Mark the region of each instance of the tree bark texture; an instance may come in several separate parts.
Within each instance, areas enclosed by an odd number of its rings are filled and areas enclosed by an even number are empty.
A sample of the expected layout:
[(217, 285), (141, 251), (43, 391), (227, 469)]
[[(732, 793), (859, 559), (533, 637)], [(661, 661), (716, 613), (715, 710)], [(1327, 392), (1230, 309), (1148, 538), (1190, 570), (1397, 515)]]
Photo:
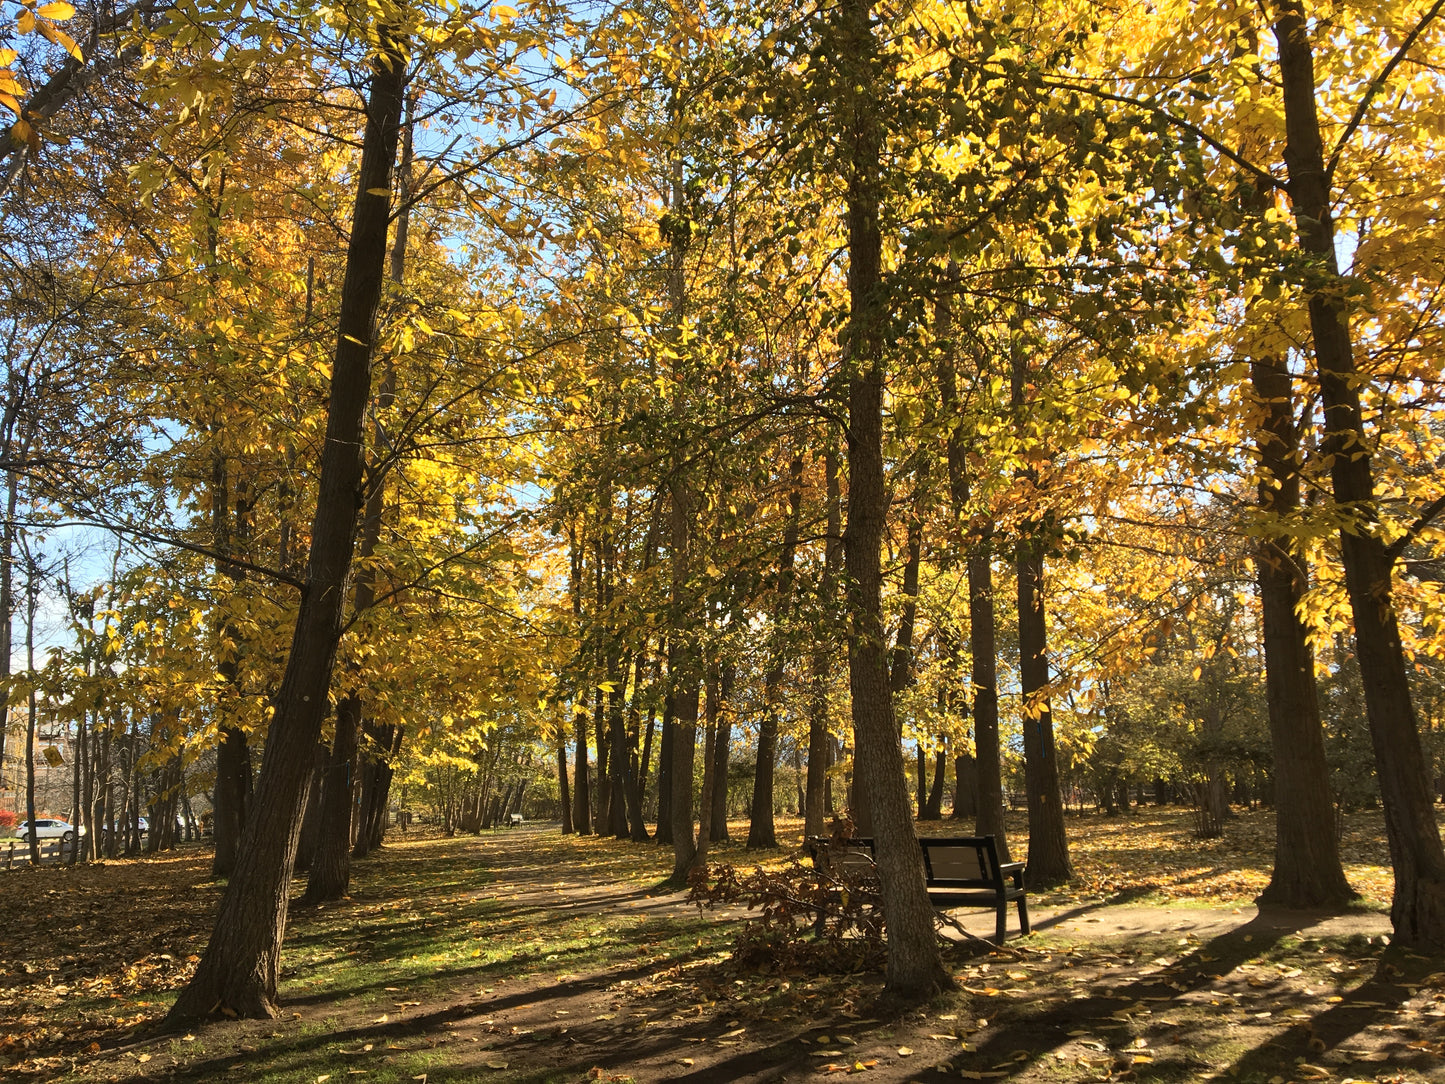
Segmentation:
[(932, 908), (925, 891), (921, 854), (914, 833), (900, 740), (894, 714), (881, 601), (881, 552), (888, 502), (883, 456), (884, 343), (887, 314), (879, 214), (882, 128), (878, 115), (881, 82), (869, 0), (843, 0), (836, 9), (846, 178), (849, 312), (846, 346), (849, 375), (847, 453), (849, 476), (845, 546), (849, 632), (849, 665), (855, 735), (855, 775), (866, 795), (875, 842), (888, 944), (886, 990), (893, 996), (908, 999), (925, 997), (954, 984), (941, 962)]
[(1049, 679), (1046, 649), (1046, 624), (1043, 595), (1043, 559), (1038, 540), (1025, 538), (1019, 545), (1017, 584), (1021, 690), (1024, 704), (1022, 723), (1024, 734), (1025, 772), (1029, 819), (1028, 882), (1031, 887), (1062, 883), (1072, 877), (1065, 832), (1060, 781), (1047, 688)]
[(727, 823), (728, 799), (728, 779), (733, 710), (731, 700), (736, 678), (736, 662), (729, 660), (722, 665), (720, 679), (720, 700), (712, 755), (715, 784), (712, 793), (712, 812), (709, 837), (710, 842), (722, 842), (730, 839)]
[[(828, 688), (833, 656), (832, 645), (826, 631), (832, 626), (826, 616), (814, 633), (814, 647), (810, 663), (810, 681), (807, 779), (805, 795), (805, 836), (824, 835), (825, 827), (828, 771), (832, 764), (834, 741), (828, 729)], [(819, 610), (824, 615), (831, 615), (836, 604), (837, 574), (842, 561), (841, 512), (837, 453), (830, 438), (824, 456), (826, 514), (824, 565), (818, 588)]]
[(764, 681), (764, 705), (758, 731), (758, 747), (747, 844), (748, 850), (777, 848), (774, 814), (774, 785), (781, 706), (780, 699), (790, 641), (795, 555), (799, 538), (804, 464), (801, 454), (795, 452), (789, 466), (788, 510), (774, 585), (770, 662)]
[(1392, 597), (1393, 556), (1376, 528), (1378, 519), (1370, 445), (1365, 432), (1358, 371), (1354, 357), (1343, 283), (1339, 274), (1330, 201), (1330, 176), (1326, 170), (1316, 104), (1316, 85), (1308, 20), (1301, 0), (1283, 0), (1277, 9), (1274, 30), (1279, 49), (1285, 113), (1288, 189), (1302, 250), (1312, 259), (1308, 307), (1324, 420), (1321, 450), (1329, 465), (1335, 503), (1350, 515), (1341, 529), (1342, 562), (1355, 625), (1355, 640), (1395, 880), (1391, 917), (1397, 942), (1436, 953), (1445, 949), (1445, 860)]
[(559, 791), (561, 828), (562, 835), (573, 834), (573, 828), (568, 771), (568, 756), (564, 725), (559, 724), (555, 735), (556, 763)]
[(1257, 439), (1260, 461), (1259, 510), (1268, 521), (1255, 558), (1261, 603), (1268, 714), (1273, 754), (1276, 826), (1275, 858), (1270, 882), (1258, 902), (1294, 908), (1336, 907), (1354, 898), (1341, 864), (1337, 833), (1320, 829), (1333, 821), (1334, 813), (1308, 629), (1299, 616), (1299, 607), (1308, 584), (1303, 556), (1288, 537), (1288, 522), (1300, 503), (1299, 445), (1292, 378), (1281, 360), (1264, 356), (1251, 361), (1252, 386), (1262, 417)]
[(353, 772), (357, 754), (362, 707), (358, 696), (348, 694), (341, 697), (336, 703), (333, 741), (321, 789), (320, 824), (316, 849), (312, 857), (307, 886), (301, 902), (307, 906), (343, 898), (349, 890), (350, 861), (354, 786)]
[(277, 1013), (277, 982), (293, 866), (313, 748), (320, 736), (342, 625), (346, 586), (362, 503), (364, 419), (370, 396), (370, 366), (376, 314), (385, 276), (392, 176), (398, 141), (406, 67), (400, 47), (382, 28), (383, 53), (374, 59), (367, 97), (365, 131), (339, 317), (327, 425), (305, 582), (285, 674), (276, 699), (252, 816), (248, 818), (236, 866), (219, 909), (214, 932), (191, 981), (180, 994), (167, 1020), (176, 1024), (226, 1010), (242, 1017), (271, 1017)]

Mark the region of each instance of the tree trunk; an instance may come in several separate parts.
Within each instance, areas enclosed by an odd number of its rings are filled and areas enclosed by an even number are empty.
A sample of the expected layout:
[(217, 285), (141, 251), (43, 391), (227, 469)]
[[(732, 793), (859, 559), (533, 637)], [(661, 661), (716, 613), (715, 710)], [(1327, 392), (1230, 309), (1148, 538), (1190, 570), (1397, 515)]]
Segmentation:
[(558, 777), (561, 829), (562, 835), (573, 834), (573, 827), (568, 774), (568, 758), (564, 725), (559, 723), (555, 734), (556, 746), (556, 768)]
[(180, 994), (167, 1020), (176, 1024), (223, 1010), (245, 1018), (276, 1015), (277, 982), (293, 865), (312, 750), (321, 732), (342, 624), (346, 583), (362, 504), (364, 419), (370, 396), (371, 346), (385, 271), (392, 174), (398, 140), (406, 66), (400, 46), (384, 26), (379, 30), (383, 53), (373, 61), (366, 111), (366, 123), (338, 327), (325, 438), (305, 583), (283, 682), (277, 694), (252, 816), (247, 819), (235, 870), (222, 899), (213, 933), (192, 980)]
[(1064, 825), (1062, 797), (1049, 701), (1047, 697), (1048, 667), (1046, 652), (1046, 626), (1043, 599), (1043, 559), (1037, 539), (1025, 539), (1019, 544), (1018, 571), (1018, 613), (1021, 689), (1024, 702), (1023, 721), (1026, 784), (1029, 820), (1028, 880), (1031, 888), (1065, 882), (1072, 877)]
[(849, 627), (849, 665), (855, 735), (855, 776), (864, 792), (874, 837), (887, 935), (887, 993), (905, 999), (927, 997), (954, 984), (941, 962), (931, 906), (926, 894), (920, 848), (916, 843), (893, 704), (881, 603), (881, 552), (888, 502), (883, 456), (884, 343), (887, 312), (879, 216), (882, 133), (877, 111), (889, 92), (877, 85), (877, 48), (871, 25), (871, 0), (842, 0), (836, 10), (842, 90), (843, 151), (846, 173), (849, 315), (846, 337), (849, 480), (845, 542)]
[(343, 898), (349, 890), (349, 883), (354, 785), (353, 768), (358, 748), (358, 731), (362, 709), (360, 701), (354, 694), (340, 697), (336, 704), (334, 738), (322, 786), (320, 821), (316, 851), (312, 857), (307, 887), (300, 902), (304, 905), (313, 905)]
[(642, 769), (639, 750), (641, 735), (641, 705), (644, 675), (648, 653), (646, 640), (636, 653), (633, 668), (632, 693), (628, 711), (628, 720), (624, 745), (628, 753), (623, 762), (623, 781), (625, 796), (628, 837), (632, 842), (647, 842), (649, 838), (642, 808)]
[[(970, 709), (974, 730), (975, 761), (973, 765), (975, 825), (976, 834), (993, 836), (1000, 862), (1011, 861), (1005, 824), (998, 708), (996, 621), (992, 566), (993, 524), (985, 518), (977, 529), (978, 537), (971, 540), (967, 562), (972, 703)], [(954, 517), (962, 526), (970, 517), (970, 485), (967, 467), (967, 452), (961, 427), (955, 425), (949, 435), (948, 452), (950, 495)], [(942, 368), (941, 390), (946, 412), (957, 399), (954, 371), (951, 362)]]
[[(597, 765), (594, 792), (595, 805), (593, 811), (593, 818), (596, 834), (601, 836), (610, 832), (611, 792), (610, 767), (610, 750), (607, 738), (607, 693), (598, 687), (594, 692), (592, 725)], [(599, 647), (598, 660), (605, 669), (606, 662)]]
[[(38, 721), (38, 697), (33, 683), (27, 695), (27, 709), (25, 739), (25, 781), (26, 815), (29, 822), (28, 845), (30, 864), (36, 866), (40, 865), (40, 844), (35, 823), (37, 819), (35, 766), (35, 751)], [(38, 599), (38, 574), (34, 560), (27, 547), (26, 665), (29, 675), (35, 674), (35, 628)]]
[(736, 675), (736, 662), (729, 660), (723, 664), (720, 677), (720, 704), (716, 722), (716, 732), (713, 745), (712, 759), (715, 784), (712, 791), (712, 811), (709, 836), (710, 842), (722, 842), (730, 839), (727, 822), (728, 802), (728, 779), (733, 711), (731, 701)]
[(924, 820), (942, 820), (942, 803), (948, 758), (946, 748), (941, 746), (934, 754), (934, 771), (932, 784), (920, 818)]
[(607, 695), (610, 760), (609, 771), (611, 801), (609, 811), (609, 833), (619, 840), (630, 839), (630, 828), (627, 815), (626, 799), (632, 750), (628, 746), (625, 722), (625, 686), (631, 661), (624, 657), (620, 662), (614, 655), (609, 661), (613, 686)]
[[(652, 840), (659, 845), (672, 845), (671, 819), (672, 815), (671, 788), (674, 742), (675, 698), (670, 685), (665, 691), (657, 774), (658, 803), (656, 829)], [(670, 684), (673, 675), (676, 661), (675, 649), (668, 647), (668, 679)]]
[[(669, 825), (674, 855), (673, 882), (684, 883), (695, 859), (693, 782), (700, 681), (694, 647), (681, 643), (674, 651), (676, 667), (670, 667), (670, 678), (675, 681), (673, 696), (674, 714), (669, 792), (670, 814)], [(687, 581), (691, 531), (690, 496), (684, 486), (678, 485), (673, 492), (673, 545), (675, 612), (686, 613), (684, 601)]]
[(318, 743), (316, 747), (314, 767), (309, 781), (295, 865), (296, 871), (309, 871), (311, 862), (319, 844), (321, 817), (321, 794), (330, 752), (324, 744)]
[(1396, 554), (1379, 534), (1373, 473), (1345, 300), (1347, 292), (1339, 276), (1330, 203), (1331, 176), (1325, 165), (1315, 97), (1316, 87), (1308, 20), (1301, 0), (1285, 0), (1278, 6), (1274, 30), (1279, 48), (1285, 114), (1288, 187), (1302, 250), (1313, 259), (1314, 282), (1307, 302), (1325, 422), (1321, 450), (1330, 466), (1334, 500), (1347, 513), (1341, 529), (1342, 562), (1355, 625), (1355, 638), (1395, 880), (1391, 913), (1396, 942), (1436, 953), (1445, 949), (1445, 851), (1441, 842), (1392, 596), (1392, 569)]
[[(1048, 694), (1047, 626), (1044, 602), (1044, 555), (1046, 544), (1045, 523), (1025, 522), (1017, 551), (1017, 609), (1026, 787), (1029, 821), (1028, 882), (1031, 888), (1067, 882), (1072, 876), (1065, 831), (1061, 788)], [(1021, 427), (1027, 406), (1025, 393), (1028, 380), (1027, 361), (1021, 350), (1013, 349), (1010, 370), (1011, 404)], [(1019, 474), (1037, 491), (1037, 475), (1032, 468), (1025, 468)]]
[(953, 819), (974, 820), (978, 813), (978, 762), (973, 754), (963, 754), (955, 757), (955, 786), (953, 810), (951, 815)]
[[(10, 694), (9, 680), (12, 666), (14, 595), (14, 556), (16, 547), (19, 474), (13, 467), (5, 472), (7, 486), (5, 516), (0, 526), (0, 768), (4, 763), (6, 736), (9, 724)], [(14, 463), (16, 458), (11, 437), (14, 415), (19, 399), (13, 388), (8, 389), (0, 438), (5, 441), (2, 450), (6, 459)]]
[(826, 631), (832, 627), (830, 618), (836, 604), (836, 578), (842, 558), (841, 517), (837, 454), (830, 437), (824, 456), (826, 516), (824, 564), (818, 590), (819, 605), (823, 619), (813, 633), (814, 643), (810, 667), (808, 759), (805, 810), (804, 837), (824, 835), (827, 810), (828, 772), (833, 760), (834, 740), (828, 729), (828, 688), (834, 646)]
[(577, 706), (574, 720), (576, 736), (575, 743), (575, 766), (573, 779), (574, 795), (574, 825), (578, 834), (585, 835), (591, 832), (589, 785), (588, 742), (587, 728), (589, 716), (584, 703)]
[(758, 747), (747, 844), (748, 850), (777, 848), (774, 815), (778, 733), (781, 709), (780, 696), (789, 649), (795, 555), (799, 537), (804, 464), (803, 456), (795, 451), (789, 466), (789, 501), (773, 594), (770, 661), (764, 682), (764, 703), (758, 731)]

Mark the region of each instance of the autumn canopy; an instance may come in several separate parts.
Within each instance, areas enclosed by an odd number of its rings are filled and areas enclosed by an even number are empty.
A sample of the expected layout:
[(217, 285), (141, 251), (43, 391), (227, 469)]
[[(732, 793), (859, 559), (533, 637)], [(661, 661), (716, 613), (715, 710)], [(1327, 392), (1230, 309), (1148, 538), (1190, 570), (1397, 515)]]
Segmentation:
[[(1444, 1), (1393, 3), (837, 3), (761, 8), (691, 5), (247, 4), (146, 0), (127, 6), (22, 0), (0, 29), (0, 150), (3, 534), (0, 538), (0, 806), (89, 826), (78, 857), (160, 846), (204, 821), (229, 884), (208, 950), (172, 1016), (273, 1015), (292, 878), (305, 869), (307, 903), (336, 899), (397, 817), (416, 812), (463, 832), (524, 817), (670, 847), (679, 883), (742, 818), (750, 849), (779, 847), (776, 814), (797, 812), (814, 835), (846, 808), (877, 845), (893, 993), (923, 996), (951, 982), (939, 958), (913, 820), (955, 817), (1027, 865), (1031, 886), (1068, 882), (1067, 807), (1187, 802), (1202, 836), (1219, 834), (1233, 805), (1267, 803), (1277, 816), (1276, 865), (1262, 900), (1298, 909), (1350, 901), (1334, 827), (1342, 811), (1375, 804), (1384, 812), (1397, 942), (1445, 950), (1445, 864), (1435, 807), (1445, 781), (1445, 232)], [(1007, 806), (1027, 809), (1027, 837), (1005, 833)], [(65, 744), (60, 770), (38, 770), (50, 742)]]

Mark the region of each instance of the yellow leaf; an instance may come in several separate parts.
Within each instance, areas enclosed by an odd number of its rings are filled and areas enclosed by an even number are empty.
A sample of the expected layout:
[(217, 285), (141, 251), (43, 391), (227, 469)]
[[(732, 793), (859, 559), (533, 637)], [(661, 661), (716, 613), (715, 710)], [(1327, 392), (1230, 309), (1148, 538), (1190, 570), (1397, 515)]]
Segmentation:
[(515, 19), (518, 15), (517, 9), (509, 5), (501, 4), (493, 7), (492, 12), (494, 17), (501, 20), (508, 20)]
[(912, 1049), (906, 1046), (902, 1046), (897, 1049), (897, 1054), (901, 1057), (906, 1057), (911, 1056), (914, 1052)]
[(75, 16), (76, 8), (64, 0), (52, 0), (36, 9), (38, 15), (51, 20), (63, 21)]
[(8, 66), (14, 62), (18, 57), (18, 53), (16, 50), (7, 48), (0, 48), (0, 65)]
[(17, 30), (22, 34), (28, 34), (34, 32), (37, 24), (34, 13), (28, 9), (24, 9), (17, 14), (16, 24)]
[(2, 104), (18, 117), (22, 111), (18, 100), (9, 94), (0, 91), (0, 104)]
[(35, 135), (33, 128), (23, 119), (17, 119), (11, 126), (10, 131), (13, 138), (21, 142), (33, 144)]

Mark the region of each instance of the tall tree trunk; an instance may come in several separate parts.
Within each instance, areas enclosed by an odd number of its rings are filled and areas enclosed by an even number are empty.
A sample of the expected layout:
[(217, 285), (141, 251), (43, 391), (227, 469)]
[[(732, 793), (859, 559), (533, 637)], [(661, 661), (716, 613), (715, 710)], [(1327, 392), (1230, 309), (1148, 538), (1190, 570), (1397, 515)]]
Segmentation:
[(693, 861), (694, 867), (705, 867), (712, 834), (713, 796), (717, 781), (714, 749), (717, 733), (717, 722), (721, 707), (719, 689), (720, 679), (716, 663), (709, 666), (709, 672), (704, 681), (703, 707), (704, 725), (702, 746), (704, 763), (702, 784), (699, 799), (699, 822), (697, 848)]
[(1392, 569), (1399, 550), (1388, 546), (1379, 531), (1369, 440), (1364, 429), (1359, 372), (1355, 363), (1344, 288), (1339, 276), (1330, 203), (1331, 174), (1325, 164), (1316, 105), (1316, 86), (1309, 23), (1301, 0), (1283, 0), (1276, 9), (1275, 35), (1278, 42), (1285, 114), (1288, 187), (1301, 247), (1314, 263), (1308, 308), (1324, 416), (1322, 451), (1329, 465), (1335, 503), (1346, 513), (1341, 530), (1342, 561), (1355, 624), (1355, 638), (1395, 880), (1391, 917), (1397, 942), (1435, 952), (1445, 950), (1445, 850), (1441, 840), (1392, 597)]
[(312, 750), (320, 735), (342, 624), (346, 583), (362, 504), (364, 417), (370, 398), (370, 364), (376, 314), (385, 275), (390, 199), (406, 69), (402, 46), (387, 27), (380, 27), (381, 55), (374, 60), (366, 104), (366, 122), (339, 318), (325, 439), (305, 582), (285, 674), (275, 701), (253, 813), (248, 818), (235, 870), (220, 904), (214, 932), (192, 979), (177, 999), (167, 1019), (178, 1023), (225, 1010), (244, 1018), (276, 1015), (277, 982), (293, 865)]
[[(678, 633), (671, 642), (672, 656), (668, 671), (673, 695), (674, 724), (670, 784), (670, 830), (674, 856), (673, 882), (683, 883), (698, 853), (694, 836), (694, 766), (701, 672), (699, 652), (687, 629), (680, 628), (696, 605), (691, 586), (696, 496), (685, 457), (679, 453), (670, 480), (671, 512), (671, 567), (672, 615)], [(685, 254), (689, 236), (684, 229), (672, 229), (668, 271), (669, 321), (674, 341), (681, 342), (686, 310)], [(671, 213), (679, 217), (687, 215), (681, 134), (675, 134), (672, 161)], [(680, 422), (686, 418), (688, 384), (685, 360), (680, 349), (674, 365), (675, 384), (673, 414)], [(676, 99), (672, 119), (676, 122)]]
[[(219, 711), (216, 779), (213, 795), (215, 846), (211, 873), (216, 877), (229, 876), (234, 869), (241, 835), (245, 824), (247, 800), (251, 790), (251, 760), (246, 733), (226, 720), (227, 703), (223, 700)], [(227, 562), (224, 557), (232, 554), (239, 531), (233, 530), (229, 482), (225, 455), (218, 449), (215, 454), (211, 480), (213, 516), (213, 545), (217, 554), (217, 571), (227, 576), (237, 588), (243, 579), (239, 568)], [(238, 690), (240, 682), (239, 660), (234, 652), (223, 650), (216, 667), (228, 691)], [(239, 636), (226, 626), (222, 631), (222, 640), (237, 641)], [(240, 520), (241, 508), (238, 501), (236, 515)]]
[(823, 835), (827, 811), (828, 773), (833, 761), (834, 741), (828, 729), (828, 689), (835, 644), (825, 631), (832, 628), (831, 616), (836, 604), (837, 574), (842, 561), (841, 511), (837, 453), (830, 436), (824, 455), (826, 517), (823, 572), (818, 587), (818, 597), (822, 618), (813, 633), (814, 644), (810, 665), (808, 755), (804, 836)]
[(966, 753), (955, 757), (954, 763), (955, 775), (955, 788), (953, 809), (951, 815), (952, 819), (976, 820), (978, 812), (978, 761), (974, 755)]
[(632, 691), (628, 709), (628, 719), (623, 747), (628, 751), (622, 765), (626, 810), (627, 838), (635, 842), (647, 842), (649, 838), (642, 810), (641, 768), (639, 746), (641, 736), (641, 703), (643, 699), (644, 672), (648, 655), (648, 644), (646, 640), (635, 654), (632, 670)]
[(321, 795), (327, 767), (330, 760), (330, 751), (324, 744), (318, 743), (315, 753), (315, 764), (308, 784), (306, 801), (295, 863), (295, 871), (308, 871), (319, 844), (321, 817)]
[(948, 757), (946, 747), (941, 745), (934, 753), (934, 771), (932, 784), (920, 818), (924, 820), (942, 820), (942, 805)]
[(654, 834), (654, 842), (660, 845), (672, 846), (671, 819), (672, 815), (671, 784), (675, 737), (675, 699), (671, 684), (675, 668), (676, 657), (675, 648), (668, 646), (668, 685), (665, 689), (657, 774), (658, 801), (656, 830)]
[[(574, 704), (575, 758), (573, 781), (573, 822), (577, 834), (585, 835), (591, 832), (587, 729), (589, 716), (586, 706), (587, 692), (582, 692)], [(569, 522), (569, 591), (572, 601), (573, 616), (578, 628), (582, 628), (584, 619), (582, 599), (585, 576), (585, 549), (579, 537), (579, 528), (574, 524)]]
[(769, 849), (777, 847), (774, 813), (774, 779), (776, 770), (778, 733), (781, 708), (779, 701), (791, 636), (789, 626), (792, 609), (792, 590), (795, 554), (799, 537), (804, 462), (800, 453), (795, 452), (790, 462), (788, 510), (774, 587), (770, 660), (764, 683), (764, 704), (758, 730), (757, 753), (747, 849)]
[[(597, 767), (593, 795), (595, 801), (593, 816), (596, 834), (600, 836), (610, 832), (611, 787), (610, 782), (610, 750), (607, 738), (607, 692), (599, 687), (594, 690), (592, 721), (593, 738), (596, 749), (596, 763)], [(607, 664), (600, 646), (597, 650), (597, 660), (604, 672)]]
[(869, 0), (842, 0), (836, 11), (842, 91), (843, 153), (846, 171), (849, 319), (846, 336), (849, 481), (845, 543), (849, 629), (849, 666), (854, 726), (859, 746), (854, 755), (855, 775), (865, 793), (876, 850), (887, 935), (887, 992), (899, 998), (925, 997), (954, 984), (941, 962), (931, 906), (925, 891), (921, 853), (914, 834), (898, 731), (894, 716), (881, 603), (881, 551), (888, 501), (883, 458), (883, 400), (887, 311), (879, 217), (882, 132), (878, 111), (892, 89), (883, 86)]
[(1021, 689), (1024, 702), (1023, 722), (1026, 784), (1029, 818), (1028, 880), (1032, 887), (1067, 882), (1072, 876), (1065, 832), (1060, 781), (1050, 707), (1047, 696), (1048, 674), (1043, 587), (1043, 560), (1040, 541), (1027, 538), (1020, 542), (1018, 562), (1018, 612)]
[(360, 700), (354, 693), (340, 697), (336, 704), (334, 738), (322, 784), (317, 845), (310, 864), (307, 888), (301, 900), (302, 905), (312, 905), (343, 898), (349, 890), (350, 859), (354, 785), (353, 768), (356, 757), (362, 708)]
[[(968, 711), (973, 721), (975, 757), (966, 774), (973, 784), (971, 800), (955, 801), (955, 817), (963, 807), (974, 816), (976, 834), (993, 836), (1000, 862), (1011, 861), (1005, 824), (999, 727), (995, 598), (992, 571), (993, 523), (985, 517), (979, 521), (969, 544), (966, 573), (969, 597), (969, 629), (972, 702)], [(962, 529), (970, 520), (970, 480), (968, 472), (966, 434), (956, 419), (949, 430), (947, 453), (950, 496), (955, 523)], [(954, 360), (950, 352), (940, 362), (940, 393), (945, 417), (956, 416), (958, 397)], [(964, 786), (965, 768), (961, 757), (956, 767), (960, 792)]]
[[(26, 816), (29, 823), (28, 848), (31, 865), (40, 865), (40, 847), (36, 822), (37, 818), (35, 762), (38, 715), (38, 696), (33, 682), (27, 696), (27, 709), (25, 739), (25, 775)], [(27, 547), (26, 552), (26, 668), (30, 675), (35, 675), (35, 628), (38, 603), (38, 572), (34, 558)]]
[(612, 797), (610, 808), (609, 832), (618, 839), (625, 840), (630, 838), (630, 828), (627, 815), (626, 802), (628, 779), (633, 751), (628, 745), (625, 721), (625, 700), (627, 676), (632, 666), (631, 660), (614, 655), (609, 658), (610, 676), (613, 684), (607, 695), (608, 707), (609, 746), (611, 750), (610, 775), (610, 790)]
[(561, 831), (563, 835), (573, 834), (573, 828), (568, 771), (568, 757), (565, 730), (565, 724), (559, 722), (555, 734), (556, 764), (559, 792)]
[[(349, 881), (349, 858), (360, 858), (379, 846), (384, 829), (392, 770), (390, 761), (400, 750), (391, 748), (392, 739), (401, 739), (398, 724), (381, 724), (366, 715), (363, 707), (357, 714), (358, 733), (352, 735), (353, 759), (357, 762), (352, 785), (354, 794), (359, 790), (359, 807), (351, 819), (355, 832), (348, 858), (335, 860), (338, 868), (345, 862)], [(390, 455), (383, 419), (396, 398), (396, 376), (394, 358), (386, 357), (375, 406), (376, 420), (373, 429), (371, 483), (361, 524), (358, 556), (361, 566), (353, 580), (353, 613), (360, 616), (376, 604), (377, 569), (373, 563), (386, 511), (386, 463)], [(414, 94), (406, 103), (401, 135), (401, 154), (396, 176), (399, 208), (389, 260), (389, 278), (397, 288), (404, 284), (412, 198), (413, 122)], [(350, 675), (353, 681), (365, 680), (361, 667), (355, 667)], [(312, 886), (308, 884), (307, 896), (312, 895)], [(327, 886), (317, 886), (318, 894)]]
[(730, 840), (727, 823), (728, 799), (728, 780), (733, 711), (731, 701), (736, 674), (736, 662), (730, 659), (723, 664), (720, 679), (720, 708), (718, 714), (712, 756), (715, 785), (712, 791), (712, 811), (709, 836), (710, 843)]
[[(1025, 777), (1029, 824), (1028, 879), (1031, 887), (1067, 882), (1072, 876), (1065, 830), (1062, 794), (1048, 692), (1047, 627), (1044, 598), (1045, 525), (1038, 521), (1025, 523), (1017, 551), (1017, 606)], [(1027, 360), (1015, 346), (1011, 366), (1011, 403), (1020, 427), (1026, 410)], [(1027, 467), (1019, 474), (1037, 491), (1037, 475)]]
[[(673, 694), (674, 715), (669, 786), (670, 817), (669, 823), (674, 855), (673, 882), (684, 882), (698, 852), (694, 835), (694, 764), (699, 703), (700, 676), (694, 646), (684, 641), (676, 646), (674, 653), (675, 668), (670, 666), (670, 677), (674, 681)], [(686, 614), (691, 538), (690, 494), (684, 484), (678, 484), (673, 491), (673, 554), (674, 614)]]
[[(4, 521), (0, 525), (0, 767), (4, 762), (6, 734), (9, 726), (10, 700), (9, 682), (12, 664), (14, 597), (14, 557), (16, 549), (19, 472), (12, 467), (6, 471), (6, 501)], [(3, 428), (0, 433), (4, 440), (3, 452), (7, 460), (15, 462), (11, 433), (19, 397), (12, 387), (9, 391), (4, 409)]]
[(575, 753), (573, 782), (574, 790), (574, 825), (578, 834), (587, 835), (591, 831), (589, 786), (588, 739), (587, 728), (589, 717), (584, 702), (577, 704), (574, 720), (575, 726)]

